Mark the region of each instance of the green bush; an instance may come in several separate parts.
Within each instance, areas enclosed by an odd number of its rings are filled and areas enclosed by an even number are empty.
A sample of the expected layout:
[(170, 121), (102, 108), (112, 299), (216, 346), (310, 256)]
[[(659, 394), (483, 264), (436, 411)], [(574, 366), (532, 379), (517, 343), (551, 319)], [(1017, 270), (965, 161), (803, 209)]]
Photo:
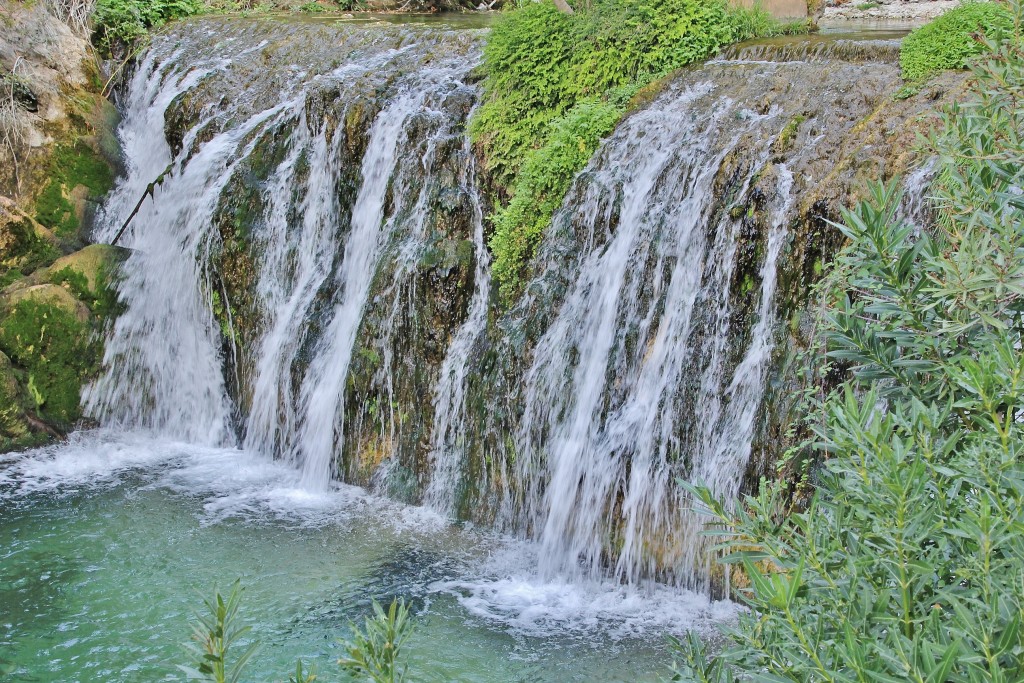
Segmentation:
[(1016, 105), (1024, 95), (1024, 48), (1019, 35), (1003, 45), (987, 44), (992, 57), (974, 68), (977, 83), (969, 100), (945, 113), (943, 130), (929, 142), (941, 169), (931, 191), (939, 220), (922, 234), (899, 220), (897, 184), (876, 188), (872, 199), (846, 214), (842, 228), (850, 242), (836, 263), (838, 285), (828, 324), (829, 356), (851, 367), (852, 378), (820, 406), (822, 421), (810, 420), (819, 447), (829, 458), (818, 474), (818, 489), (806, 511), (780, 518), (784, 497), (777, 487), (766, 486), (734, 513), (701, 489), (691, 489), (717, 519), (727, 562), (741, 564), (751, 584), (740, 596), (752, 608), (729, 634), (732, 644), (710, 659), (697, 639), (679, 645), (682, 656), (676, 681), (824, 681), (1007, 682), (1024, 680), (1024, 355), (1020, 351), (1024, 333), (1024, 206), (1019, 189), (1024, 181), (1024, 111)]
[(966, 68), (968, 60), (984, 51), (984, 44), (975, 36), (980, 32), (996, 40), (1013, 29), (1013, 15), (1002, 2), (968, 2), (947, 12), (933, 21), (914, 31), (903, 40), (900, 52), (900, 62), (903, 78), (910, 81), (922, 79), (944, 70)]
[[(601, 137), (609, 132), (626, 108), (616, 93), (625, 88), (635, 90), (672, 70), (710, 56), (725, 45), (754, 36), (771, 34), (784, 29), (759, 10), (731, 9), (725, 0), (596, 0), (577, 9), (574, 15), (563, 14), (548, 2), (530, 3), (505, 15), (494, 28), (484, 49), (484, 101), (469, 126), (473, 141), (482, 149), (491, 178), (513, 196), (512, 204), (496, 213), (494, 236), (491, 241), (499, 287), (507, 298), (520, 288), (521, 276), (554, 209), (559, 205), (572, 177), (583, 167)], [(579, 151), (567, 149), (570, 137), (579, 144)], [(611, 116), (613, 99), (618, 112)], [(524, 190), (529, 196), (515, 199)]]
[(499, 284), (501, 294), (508, 300), (514, 296), (526, 265), (531, 259), (543, 233), (560, 204), (574, 176), (587, 162), (604, 136), (611, 132), (623, 111), (622, 107), (605, 101), (585, 100), (552, 122), (550, 135), (543, 147), (529, 152), (515, 182), (512, 201), (492, 215), (493, 233), (488, 243), (494, 253), (493, 272)]
[(146, 38), (150, 29), (171, 20), (201, 13), (205, 9), (202, 0), (98, 0), (93, 20), (95, 27), (94, 42), (103, 50), (108, 53), (120, 46), (131, 46)]

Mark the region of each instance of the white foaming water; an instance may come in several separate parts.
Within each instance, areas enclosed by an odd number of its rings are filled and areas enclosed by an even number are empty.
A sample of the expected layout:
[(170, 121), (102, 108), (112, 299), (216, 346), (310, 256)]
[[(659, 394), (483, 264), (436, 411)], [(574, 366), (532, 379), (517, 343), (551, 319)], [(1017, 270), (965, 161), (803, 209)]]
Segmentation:
[[(568, 295), (552, 325), (539, 342), (526, 381), (526, 411), (515, 437), (516, 463), (524, 498), (511, 506), (513, 516), (524, 509), (541, 545), (540, 564), (543, 576), (597, 578), (605, 572), (610, 547), (615, 547), (614, 575), (629, 582), (661, 573), (684, 583), (707, 575), (702, 527), (675, 481), (678, 476), (706, 484), (726, 499), (735, 497), (750, 451), (754, 417), (760, 402), (760, 382), (771, 346), (776, 267), (790, 204), (791, 176), (782, 168), (761, 277), (761, 301), (746, 358), (735, 367), (728, 358), (736, 333), (729, 296), (741, 221), (713, 212), (716, 198), (713, 182), (723, 159), (747, 135), (769, 126), (779, 112), (757, 115), (722, 97), (709, 102), (712, 85), (702, 83), (628, 119), (593, 161), (580, 197), (571, 197), (560, 220), (583, 225), (589, 236)], [(769, 154), (766, 145), (756, 168), (763, 166)], [(745, 196), (750, 178), (735, 196)]]
[(198, 520), (203, 527), (236, 524), (285, 526), (300, 535), (303, 530), (363, 527), (372, 535), (388, 528), (407, 543), (444, 550), (450, 577), (403, 586), (410, 596), (431, 599), (453, 596), (469, 618), (515, 635), (534, 637), (572, 637), (619, 640), (714, 628), (714, 624), (736, 618), (737, 605), (664, 585), (626, 586), (612, 580), (579, 581), (551, 580), (536, 576), (538, 546), (531, 542), (473, 530), (456, 530), (420, 507), (409, 507), (336, 482), (327, 491), (313, 492), (302, 486), (300, 473), (287, 463), (244, 450), (206, 447), (116, 430), (102, 429), (76, 433), (66, 444), (0, 457), (0, 503), (83, 493), (97, 494), (121, 487), (133, 491), (166, 491), (187, 506), (198, 500)]

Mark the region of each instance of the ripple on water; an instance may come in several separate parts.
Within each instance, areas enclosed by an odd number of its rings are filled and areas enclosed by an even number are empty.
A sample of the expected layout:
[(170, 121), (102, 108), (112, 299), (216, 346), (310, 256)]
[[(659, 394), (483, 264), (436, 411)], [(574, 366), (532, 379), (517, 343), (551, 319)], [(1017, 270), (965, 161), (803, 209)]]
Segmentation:
[(100, 430), (75, 434), (67, 444), (2, 457), (0, 465), (0, 605), (7, 616), (0, 630), (13, 680), (92, 680), (100, 670), (109, 681), (157, 680), (173, 673), (199, 591), (240, 577), (247, 588), (243, 611), (253, 620), (254, 634), (265, 643), (253, 666), (277, 681), (297, 656), (317, 661), (324, 674), (332, 674), (340, 636), (370, 611), (370, 601), (402, 597), (411, 602), (419, 625), (410, 646), (413, 666), (429, 681), (654, 681), (668, 669), (664, 635), (709, 627), (735, 616), (736, 606), (662, 585), (628, 587), (612, 581), (576, 582), (536, 577), (537, 548), (530, 543), (448, 523), (428, 511), (376, 497), (359, 488), (338, 484), (323, 492), (304, 491), (293, 467), (238, 450), (196, 447), (135, 434)]

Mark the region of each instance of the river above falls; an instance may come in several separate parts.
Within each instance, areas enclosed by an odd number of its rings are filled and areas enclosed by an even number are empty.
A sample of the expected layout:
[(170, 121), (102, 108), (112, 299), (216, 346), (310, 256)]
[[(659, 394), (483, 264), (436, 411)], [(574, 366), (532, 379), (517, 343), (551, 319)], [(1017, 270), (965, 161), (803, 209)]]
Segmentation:
[(75, 435), (68, 445), (4, 457), (0, 465), (0, 667), (7, 681), (120, 682), (178, 680), (192, 614), (215, 584), (225, 589), (238, 577), (245, 588), (241, 613), (262, 645), (245, 681), (283, 681), (298, 657), (316, 664), (323, 681), (344, 680), (336, 665), (350, 623), (370, 612), (370, 600), (403, 597), (412, 603), (417, 627), (410, 641), (410, 667), (416, 681), (658, 681), (672, 663), (664, 637), (732, 617), (735, 606), (664, 586), (626, 588), (613, 583), (573, 584), (534, 579), (535, 551), (530, 544), (442, 521), (434, 513), (367, 495), (362, 489), (339, 484), (320, 494), (298, 488), (298, 474), (287, 466), (239, 450), (206, 448), (101, 430)]

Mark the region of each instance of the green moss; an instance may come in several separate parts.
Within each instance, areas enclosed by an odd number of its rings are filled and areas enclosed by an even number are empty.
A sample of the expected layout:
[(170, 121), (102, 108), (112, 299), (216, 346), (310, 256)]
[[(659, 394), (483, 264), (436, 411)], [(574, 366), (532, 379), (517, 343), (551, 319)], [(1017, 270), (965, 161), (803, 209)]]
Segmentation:
[(70, 425), (80, 417), (80, 388), (83, 382), (97, 367), (99, 360), (99, 346), (93, 339), (92, 331), (87, 323), (80, 322), (73, 314), (55, 306), (30, 300), (23, 300), (17, 304), (0, 326), (0, 350), (25, 372), (30, 393), (40, 414), (47, 420), (60, 425)]
[(225, 307), (223, 299), (219, 291), (214, 290), (211, 295), (211, 307), (213, 314), (219, 325), (223, 337), (233, 341), (235, 340), (235, 332), (233, 326), (233, 321), (235, 317), (234, 309), (229, 305)]
[(86, 302), (92, 299), (92, 291), (90, 290), (87, 277), (83, 274), (69, 267), (66, 267), (58, 271), (50, 274), (50, 283), (66, 287), (79, 299)]
[(75, 234), (80, 226), (74, 207), (64, 193), (64, 185), (59, 179), (51, 179), (39, 196), (36, 201), (36, 220), (41, 224), (52, 230), (60, 237), (69, 237)]
[(113, 174), (107, 162), (84, 142), (79, 141), (73, 145), (56, 145), (50, 164), (50, 179), (36, 200), (36, 220), (63, 238), (71, 237), (79, 230), (80, 222), (75, 207), (70, 200), (70, 192), (80, 185), (88, 189), (90, 199), (99, 200), (113, 187)]
[(797, 115), (790, 121), (787, 124), (780, 133), (774, 145), (775, 150), (778, 154), (791, 148), (794, 140), (801, 124), (806, 121), (806, 116), (802, 115)]
[(755, 286), (755, 282), (752, 276), (748, 272), (743, 278), (740, 289), (740, 296), (743, 298), (747, 297), (753, 291)]
[(81, 140), (73, 145), (57, 145), (52, 159), (53, 177), (59, 178), (69, 189), (81, 185), (89, 189), (91, 198), (98, 199), (106, 195), (113, 186), (114, 178), (110, 167), (103, 157)]
[(0, 229), (0, 238), (8, 245), (0, 255), (0, 266), (8, 270), (3, 277), (4, 286), (24, 275), (30, 274), (35, 270), (54, 261), (61, 254), (51, 242), (36, 234), (36, 228), (28, 218), (3, 225)]
[(900, 62), (903, 78), (909, 81), (924, 79), (941, 71), (964, 68), (971, 58), (985, 51), (985, 47), (975, 36), (980, 32), (993, 39), (1012, 32), (1014, 24), (1012, 13), (1004, 4), (996, 2), (968, 2), (947, 12), (933, 21), (914, 31), (903, 40), (900, 52)]
[(460, 269), (467, 271), (473, 266), (475, 255), (475, 246), (472, 240), (460, 240), (456, 247), (456, 260)]
[(426, 249), (421, 256), (419, 262), (419, 268), (423, 270), (428, 270), (438, 265), (444, 258), (444, 252), (438, 245), (432, 245)]

